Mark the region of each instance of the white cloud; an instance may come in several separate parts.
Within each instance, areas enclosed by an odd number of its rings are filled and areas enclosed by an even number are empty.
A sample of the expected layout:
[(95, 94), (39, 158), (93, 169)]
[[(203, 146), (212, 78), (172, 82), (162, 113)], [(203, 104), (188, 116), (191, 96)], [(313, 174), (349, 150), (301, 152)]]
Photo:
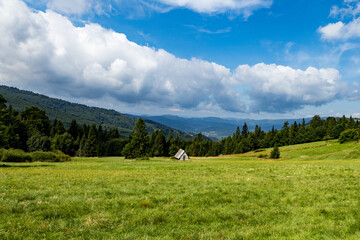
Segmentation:
[(353, 17), (355, 17), (360, 14), (360, 2), (357, 0), (350, 1), (348, 0), (349, 1), (344, 1), (345, 5), (346, 3), (345, 7), (338, 8), (340, 7), (336, 6), (333, 6), (330, 12), (330, 16), (335, 17), (339, 17), (344, 18), (348, 16)]
[(348, 23), (344, 23), (340, 21), (336, 23), (331, 23), (323, 27), (320, 27), (318, 30), (321, 35), (322, 40), (348, 40), (352, 38), (356, 38), (360, 37), (360, 18), (357, 18)]
[(242, 15), (246, 18), (250, 16), (256, 10), (263, 8), (270, 8), (272, 4), (273, 0), (119, 0), (109, 0), (105, 1), (99, 0), (23, 0), (29, 2), (30, 2), (34, 5), (42, 5), (46, 4), (48, 8), (60, 13), (68, 15), (80, 15), (92, 12), (98, 14), (112, 14), (120, 13), (125, 14), (131, 18), (147, 16), (151, 11), (162, 12), (168, 12), (175, 8), (186, 8), (195, 12), (208, 14), (231, 13), (235, 15)]
[[(360, 11), (360, 0), (344, 0), (343, 6), (341, 7), (335, 5), (331, 8), (330, 12), (330, 16), (336, 18), (341, 18), (342, 21), (339, 21), (335, 23), (330, 23), (327, 25), (318, 29), (319, 34), (320, 32), (322, 40), (340, 40), (347, 41), (347, 40), (360, 37), (360, 17), (359, 19)], [(344, 21), (344, 19), (349, 20), (351, 21)]]
[(269, 8), (272, 4), (272, 0), (156, 0), (170, 6), (177, 7), (187, 8), (200, 13), (223, 13), (229, 11), (237, 11), (247, 17), (252, 14), (252, 11), (262, 8)]
[(346, 85), (341, 82), (341, 76), (337, 70), (333, 69), (318, 69), (311, 67), (305, 70), (295, 69), (289, 67), (272, 64), (269, 65), (262, 63), (253, 66), (243, 65), (238, 67), (234, 76), (235, 81), (240, 85), (250, 86), (248, 93), (251, 97), (253, 111), (280, 112), (286, 112), (297, 109), (301, 106), (310, 105), (320, 105), (330, 102), (335, 99), (344, 97), (342, 96), (346, 91)]
[(353, 113), (351, 116), (354, 118), (360, 118), (360, 113)]
[[(216, 109), (235, 112), (249, 112), (253, 111), (272, 112), (283, 112), (299, 109), (305, 105), (317, 105), (327, 103), (344, 96), (340, 73), (333, 69), (320, 69), (310, 68), (304, 71), (275, 65), (258, 64), (252, 67), (245, 65), (239, 66), (235, 73), (223, 66), (195, 58), (190, 60), (178, 58), (164, 50), (158, 50), (137, 44), (128, 40), (125, 35), (104, 28), (96, 24), (88, 24), (83, 27), (76, 27), (66, 18), (50, 10), (45, 12), (40, 11), (36, 12), (30, 10), (23, 2), (16, 0), (0, 0), (0, 36), (0, 84), (15, 86), (24, 89), (35, 90), (45, 94), (72, 99), (115, 99), (121, 103), (179, 109)], [(250, 107), (245, 105), (243, 101), (250, 101)], [(248, 88), (252, 89), (248, 92), (243, 92)]]

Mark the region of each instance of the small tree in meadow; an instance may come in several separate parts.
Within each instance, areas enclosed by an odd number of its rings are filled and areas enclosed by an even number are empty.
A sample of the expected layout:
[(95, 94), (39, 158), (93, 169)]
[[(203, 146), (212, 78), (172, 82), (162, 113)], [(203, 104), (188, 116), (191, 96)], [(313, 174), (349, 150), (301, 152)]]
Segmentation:
[(270, 158), (273, 159), (279, 159), (280, 157), (280, 153), (279, 149), (277, 145), (275, 145), (270, 154)]

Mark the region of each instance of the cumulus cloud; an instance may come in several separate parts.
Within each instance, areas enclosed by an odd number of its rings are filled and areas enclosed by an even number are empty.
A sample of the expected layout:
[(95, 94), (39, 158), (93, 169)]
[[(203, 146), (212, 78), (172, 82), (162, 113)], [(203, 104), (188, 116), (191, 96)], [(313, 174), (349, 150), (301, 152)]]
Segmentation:
[(336, 69), (318, 69), (311, 67), (305, 70), (295, 69), (289, 67), (272, 64), (268, 65), (261, 63), (253, 66), (242, 65), (237, 68), (234, 77), (237, 84), (249, 86), (248, 94), (251, 99), (251, 108), (253, 111), (278, 112), (286, 112), (297, 109), (302, 106), (309, 105), (321, 105), (330, 102), (335, 99), (342, 98), (346, 91), (346, 85), (340, 81), (342, 77)]
[(9, 1), (1, 0), (1, 12), (6, 13), (0, 16), (0, 32), (3, 36), (0, 40), (0, 62), (1, 83), (27, 87), (36, 86), (45, 90), (62, 92), (73, 96), (99, 98), (106, 95), (113, 97), (122, 102), (133, 103), (147, 102), (154, 103), (164, 106), (178, 106), (184, 108), (192, 108), (206, 104), (217, 105), (228, 111), (244, 111), (243, 106), (239, 100), (236, 92), (227, 87), (227, 81), (231, 74), (230, 70), (217, 64), (195, 59), (188, 60), (180, 59), (165, 51), (138, 45), (128, 40), (124, 34), (120, 34), (103, 28), (96, 24), (89, 24), (82, 27), (76, 27), (66, 18), (52, 11), (42, 12), (31, 12), (24, 3), (17, 1)]
[[(96, 24), (88, 24), (83, 27), (75, 27), (67, 18), (49, 10), (45, 12), (30, 10), (23, 2), (16, 0), (0, 0), (0, 36), (0, 83), (26, 89), (35, 90), (60, 97), (97, 99), (112, 98), (122, 103), (135, 104), (181, 109), (202, 109), (211, 108), (234, 112), (249, 112), (253, 111), (272, 112), (285, 112), (300, 108), (305, 105), (320, 105), (341, 97), (344, 89), (339, 72), (333, 69), (320, 69), (310, 68), (304, 71), (275, 65), (258, 64), (252, 67), (245, 65), (239, 66), (235, 72), (218, 64), (194, 58), (189, 60), (179, 58), (165, 51), (139, 45), (128, 40), (125, 35), (106, 29)], [(244, 103), (250, 101), (250, 106)]]
[[(330, 23), (327, 25), (318, 29), (319, 34), (320, 32), (322, 40), (342, 40), (346, 41), (350, 39), (360, 37), (360, 20), (359, 16), (360, 12), (360, 0), (345, 0), (342, 7), (337, 6), (333, 6), (330, 12), (330, 16), (336, 18), (341, 18), (342, 20), (335, 23)], [(350, 19), (350, 21), (344, 21), (344, 19)]]
[(360, 18), (357, 18), (348, 23), (344, 23), (340, 21), (336, 23), (331, 23), (323, 27), (320, 27), (318, 30), (321, 35), (322, 40), (348, 40), (352, 38), (356, 38), (360, 37)]

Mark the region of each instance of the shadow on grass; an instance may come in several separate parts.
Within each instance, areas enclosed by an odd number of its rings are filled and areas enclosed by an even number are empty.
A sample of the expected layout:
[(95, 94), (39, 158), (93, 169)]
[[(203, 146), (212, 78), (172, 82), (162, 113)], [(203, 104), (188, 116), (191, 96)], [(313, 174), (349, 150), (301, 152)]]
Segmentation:
[(0, 168), (28, 168), (43, 167), (50, 167), (53, 165), (44, 165), (46, 164), (40, 165), (14, 165), (0, 164)]

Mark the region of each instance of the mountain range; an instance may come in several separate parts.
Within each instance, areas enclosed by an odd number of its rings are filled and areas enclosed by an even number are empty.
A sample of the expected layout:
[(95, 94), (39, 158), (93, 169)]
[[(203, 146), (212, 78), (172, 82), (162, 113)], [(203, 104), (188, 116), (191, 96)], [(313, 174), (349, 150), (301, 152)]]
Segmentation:
[[(208, 117), (204, 118), (187, 118), (170, 115), (154, 116), (148, 116), (144, 115), (146, 116), (141, 116), (145, 119), (154, 121), (165, 125), (174, 128), (179, 129), (185, 132), (191, 132), (196, 133), (200, 132), (205, 135), (215, 140), (219, 140), (223, 138), (233, 134), (239, 125), (240, 130), (246, 121), (249, 131), (254, 130), (256, 125), (260, 126), (262, 130), (266, 131), (271, 130), (274, 125), (274, 129), (281, 129), (285, 121), (289, 121), (290, 124), (296, 121), (301, 123), (303, 119), (267, 119), (259, 120), (247, 119), (225, 118)], [(305, 118), (305, 121), (308, 122), (311, 118)]]

